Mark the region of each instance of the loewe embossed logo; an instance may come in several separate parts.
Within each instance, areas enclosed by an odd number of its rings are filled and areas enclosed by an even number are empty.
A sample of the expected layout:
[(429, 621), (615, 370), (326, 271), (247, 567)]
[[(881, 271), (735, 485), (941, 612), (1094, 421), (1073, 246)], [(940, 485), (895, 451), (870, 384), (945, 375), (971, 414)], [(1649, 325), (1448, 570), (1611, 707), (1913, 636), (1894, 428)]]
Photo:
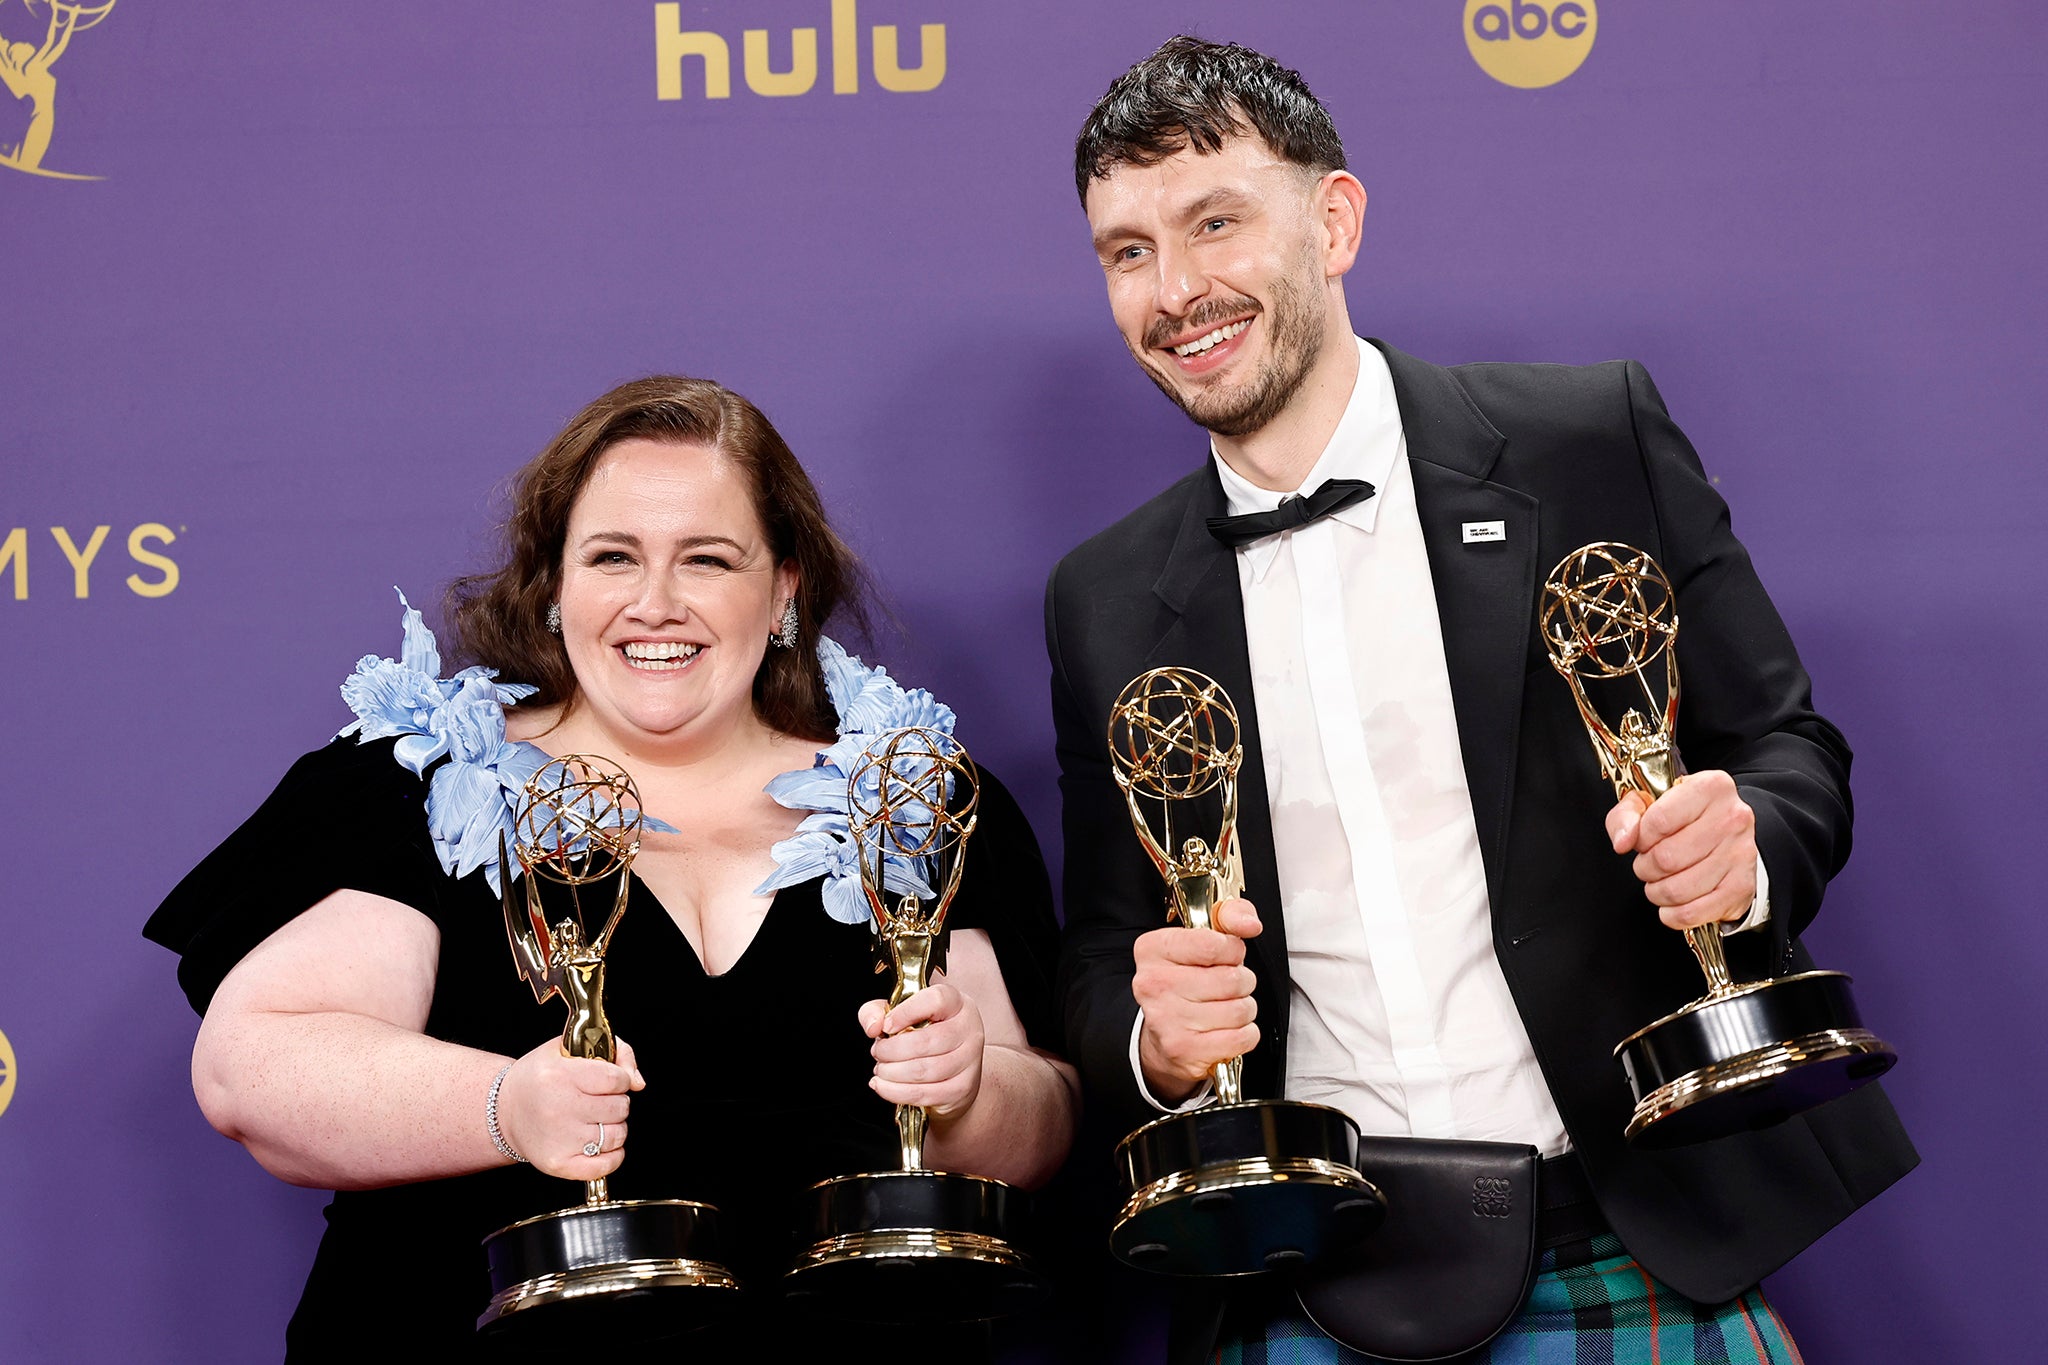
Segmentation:
[(1475, 1214), (1484, 1217), (1505, 1218), (1512, 1214), (1512, 1199), (1510, 1182), (1506, 1178), (1490, 1177), (1479, 1177), (1474, 1180), (1473, 1193), (1473, 1207)]
[[(91, 180), (101, 177), (50, 170), (41, 164), (52, 140), (57, 84), (53, 68), (67, 49), (74, 34), (96, 26), (114, 7), (116, 0), (102, 0), (98, 3), (71, 3), (66, 0), (20, 0), (29, 20), (36, 26), (31, 40), (19, 32), (0, 30), (0, 81), (18, 104), (26, 102), (26, 125), (16, 138), (14, 122), (0, 110), (0, 163), (20, 171), (58, 179)], [(10, 31), (17, 21), (9, 19)]]

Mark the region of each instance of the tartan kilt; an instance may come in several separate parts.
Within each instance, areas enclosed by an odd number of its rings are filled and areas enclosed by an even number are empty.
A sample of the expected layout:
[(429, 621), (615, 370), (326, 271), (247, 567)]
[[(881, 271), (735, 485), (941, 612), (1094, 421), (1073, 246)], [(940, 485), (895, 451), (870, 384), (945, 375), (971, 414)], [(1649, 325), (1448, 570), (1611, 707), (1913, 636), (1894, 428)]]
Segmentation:
[[(1544, 1252), (1531, 1294), (1521, 1313), (1491, 1343), (1456, 1360), (1455, 1365), (1750, 1365), (1801, 1365), (1800, 1353), (1759, 1287), (1720, 1305), (1698, 1305), (1644, 1272), (1613, 1234), (1605, 1233)], [(1296, 1307), (1259, 1325), (1227, 1322), (1215, 1358), (1217, 1365), (1373, 1365), (1376, 1359), (1349, 1350), (1323, 1335)]]

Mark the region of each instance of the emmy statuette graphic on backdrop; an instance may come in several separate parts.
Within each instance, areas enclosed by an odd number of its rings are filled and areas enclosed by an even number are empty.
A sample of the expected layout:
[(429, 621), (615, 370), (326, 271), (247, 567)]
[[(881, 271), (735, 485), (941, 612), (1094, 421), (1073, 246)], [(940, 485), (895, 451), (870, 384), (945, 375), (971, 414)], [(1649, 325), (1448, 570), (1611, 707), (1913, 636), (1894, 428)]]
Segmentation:
[[(1347, 1115), (1329, 1106), (1278, 1100), (1245, 1100), (1242, 1091), (1242, 1056), (1217, 1063), (1212, 1075), (1217, 1103), (1155, 1120), (1128, 1135), (1117, 1148), (1117, 1162), (1128, 1196), (1111, 1232), (1112, 1251), (1129, 1265), (1166, 1274), (1228, 1276), (1301, 1266), (1360, 1241), (1380, 1224), (1387, 1208), (1380, 1191), (1357, 1169), (1359, 1132)], [(1210, 928), (1218, 905), (1242, 894), (1243, 874), (1237, 835), (1237, 778), (1243, 759), (1237, 712), (1219, 684), (1192, 669), (1162, 668), (1141, 675), (1126, 686), (1111, 709), (1108, 738), (1113, 770), (1140, 842), (1169, 887), (1171, 918), (1187, 927)], [(1192, 822), (1199, 807), (1221, 805), (1214, 839), (1191, 835), (1176, 843), (1176, 826)], [(1156, 836), (1141, 801), (1160, 807), (1162, 832)]]
[[(586, 1182), (582, 1205), (517, 1222), (492, 1234), (484, 1242), (493, 1296), (477, 1328), (547, 1342), (581, 1342), (664, 1335), (701, 1324), (730, 1305), (738, 1285), (719, 1256), (717, 1211), (706, 1204), (677, 1200), (611, 1200), (606, 1178)], [(516, 900), (501, 840), (502, 900), (513, 957), (540, 1003), (558, 994), (570, 1009), (562, 1040), (563, 1055), (615, 1061), (616, 1044), (603, 1001), (605, 954), (625, 908), (642, 818), (632, 778), (603, 758), (570, 754), (546, 763), (528, 783), (517, 823), (516, 855), (525, 874), (523, 904)], [(612, 877), (619, 881), (609, 917), (596, 937), (589, 936), (577, 890)], [(541, 877), (568, 887), (573, 910), (550, 925), (538, 882)]]
[[(839, 1316), (881, 1323), (977, 1321), (1024, 1311), (1042, 1301), (1049, 1284), (1016, 1245), (1023, 1204), (1019, 1193), (996, 1179), (930, 1170), (923, 1156), (928, 1113), (921, 1105), (899, 1104), (896, 1108), (900, 1169), (836, 1177), (811, 1188), (804, 1236), (812, 1239), (784, 1280), (791, 1297)], [(977, 821), (978, 779), (963, 747), (948, 734), (924, 727), (905, 727), (879, 737), (849, 775), (849, 823), (874, 924), (879, 971), (892, 971), (891, 1010), (929, 984), (931, 973), (944, 967), (946, 914), (961, 882), (965, 849)], [(930, 900), (903, 894), (892, 903), (884, 882), (885, 855), (920, 866), (933, 893)]]
[[(1707, 980), (1706, 995), (1631, 1035), (1616, 1048), (1637, 1102), (1625, 1135), (1640, 1147), (1673, 1147), (1767, 1126), (1842, 1095), (1888, 1071), (1896, 1061), (1895, 1051), (1862, 1025), (1846, 974), (1821, 970), (1750, 982), (1732, 981), (1718, 925), (1685, 929), (1685, 937)], [(1656, 560), (1637, 548), (1615, 543), (1594, 543), (1567, 555), (1546, 578), (1538, 621), (1553, 665), (1569, 685), (1581, 719), (1618, 800), (1635, 791), (1652, 801), (1685, 778), (1674, 735), (1680, 691), (1675, 642), (1679, 625), (1673, 589)], [(1591, 703), (1586, 683), (1613, 685), (1650, 707), (1648, 714), (1629, 705), (1611, 729)], [(1649, 669), (1663, 659), (1665, 701), (1659, 705)]]
[(53, 67), (66, 51), (74, 34), (97, 26), (113, 9), (117, 0), (100, 0), (96, 3), (78, 3), (67, 0), (21, 0), (29, 18), (42, 24), (43, 30), (35, 41), (10, 41), (8, 35), (0, 32), (0, 83), (15, 100), (29, 103), (28, 121), (17, 143), (0, 143), (0, 164), (28, 173), (57, 179), (92, 180), (101, 177), (50, 170), (42, 165), (53, 135), (57, 82)]

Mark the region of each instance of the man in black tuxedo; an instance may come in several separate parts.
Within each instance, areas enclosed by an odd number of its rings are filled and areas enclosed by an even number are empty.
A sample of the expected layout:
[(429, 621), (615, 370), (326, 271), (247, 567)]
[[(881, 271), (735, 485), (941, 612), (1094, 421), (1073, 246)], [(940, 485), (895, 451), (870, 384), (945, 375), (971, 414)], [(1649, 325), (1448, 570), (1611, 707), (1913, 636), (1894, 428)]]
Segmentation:
[[(1294, 73), (1247, 49), (1177, 38), (1119, 78), (1091, 115), (1077, 147), (1077, 179), (1119, 329), (1144, 373), (1211, 435), (1212, 460), (1063, 559), (1047, 587), (1047, 631), (1064, 805), (1067, 936), (1062, 981), (1069, 1045), (1097, 1102), (1128, 1128), (1200, 1098), (1213, 1062), (1246, 1053), (1245, 1094), (1332, 1102), (1374, 1133), (1529, 1143), (1584, 1182), (1597, 1209), (1574, 1244), (1552, 1247), (1537, 1285), (1639, 1262), (1651, 1304), (1615, 1301), (1575, 1330), (1600, 1333), (1644, 1307), (1757, 1346), (1736, 1359), (1787, 1359), (1781, 1331), (1753, 1286), (1918, 1161), (1876, 1085), (1767, 1130), (1659, 1154), (1623, 1142), (1632, 1100), (1611, 1051), (1621, 1038), (1699, 995), (1702, 979), (1677, 928), (1717, 923), (1738, 979), (1810, 966), (1796, 939), (1850, 848), (1849, 747), (1810, 706), (1808, 677), (1693, 451), (1640, 366), (1431, 365), (1353, 335), (1343, 290), (1366, 200), (1326, 113)], [(1693, 774), (1655, 803), (1612, 799), (1535, 627), (1542, 574), (1571, 549), (1619, 540), (1655, 555), (1676, 588), (1683, 695), (1677, 738)], [(1137, 673), (1169, 664), (1209, 673), (1236, 699), (1245, 741), (1240, 820), (1247, 896), (1223, 907), (1219, 931), (1164, 927), (1162, 885), (1133, 835), (1103, 742), (1111, 701)], [(1313, 1333), (1272, 1306), (1225, 1315), (1229, 1295), (1201, 1291), (1176, 1318), (1176, 1357), (1242, 1359), (1254, 1344)], [(1227, 513), (1265, 519), (1212, 528)]]

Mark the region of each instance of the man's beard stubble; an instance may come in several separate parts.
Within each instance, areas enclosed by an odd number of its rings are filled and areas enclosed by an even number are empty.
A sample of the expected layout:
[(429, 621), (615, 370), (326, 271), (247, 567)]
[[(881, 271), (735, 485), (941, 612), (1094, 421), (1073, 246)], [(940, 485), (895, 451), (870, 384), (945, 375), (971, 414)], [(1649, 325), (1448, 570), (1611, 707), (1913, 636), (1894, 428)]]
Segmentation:
[[(1146, 376), (1196, 423), (1216, 435), (1234, 439), (1252, 434), (1269, 424), (1291, 402), (1319, 358), (1323, 342), (1323, 319), (1310, 294), (1294, 277), (1284, 277), (1274, 282), (1273, 307), (1256, 313), (1269, 332), (1266, 357), (1248, 383), (1232, 391), (1185, 393), (1146, 355), (1137, 356)], [(1231, 299), (1198, 309), (1177, 331), (1241, 316), (1249, 299)]]

